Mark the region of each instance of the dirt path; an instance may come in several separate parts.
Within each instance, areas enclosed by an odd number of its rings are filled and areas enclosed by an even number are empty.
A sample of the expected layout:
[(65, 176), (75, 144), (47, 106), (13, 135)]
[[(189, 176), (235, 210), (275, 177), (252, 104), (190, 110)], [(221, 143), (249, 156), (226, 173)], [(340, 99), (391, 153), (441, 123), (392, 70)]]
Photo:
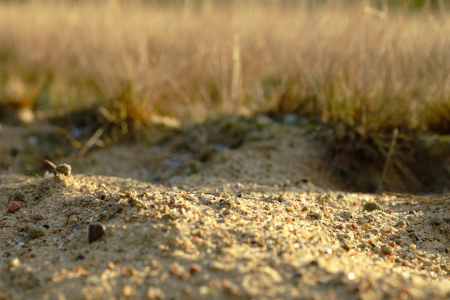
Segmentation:
[[(449, 207), (442, 201), (427, 208), (419, 207), (413, 201), (403, 205), (395, 196), (352, 194), (333, 190), (328, 173), (330, 168), (321, 158), (321, 150), (297, 127), (283, 126), (263, 120), (265, 124), (255, 137), (246, 140), (240, 147), (231, 150), (221, 144), (206, 145), (191, 136), (156, 147), (145, 143), (97, 150), (82, 158), (62, 158), (55, 163), (69, 162), (73, 169), (72, 176), (48, 174), (42, 178), (8, 175), (0, 176), (0, 299), (62, 299), (341, 299), (412, 298), (417, 299), (446, 298), (450, 296), (448, 255), (449, 249)], [(197, 146), (208, 147), (210, 157), (204, 162), (191, 150)], [(15, 141), (19, 148), (31, 142), (29, 134), (25, 141)], [(13, 201), (20, 205), (20, 209), (14, 211)]]

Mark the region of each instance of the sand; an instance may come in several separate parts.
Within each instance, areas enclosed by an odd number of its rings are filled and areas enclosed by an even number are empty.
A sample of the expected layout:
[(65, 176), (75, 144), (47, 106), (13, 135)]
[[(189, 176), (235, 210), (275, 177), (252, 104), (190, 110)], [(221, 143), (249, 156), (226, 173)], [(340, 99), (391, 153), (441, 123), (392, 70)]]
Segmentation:
[(305, 131), (291, 126), (274, 125), (275, 135), (245, 141), (238, 149), (219, 149), (206, 163), (193, 159), (188, 152), (170, 152), (172, 146), (151, 147), (143, 145), (115, 147), (93, 152), (86, 158), (64, 158), (56, 164), (66, 162), (73, 166), (72, 174), (50, 173), (40, 178), (12, 174), (0, 176), (0, 299), (378, 299), (382, 298), (417, 299), (450, 298), (448, 253), (450, 212), (445, 198), (426, 206), (411, 199), (400, 198), (394, 195), (350, 193), (337, 190), (330, 182), (329, 168), (320, 155), (321, 151), (307, 136)]

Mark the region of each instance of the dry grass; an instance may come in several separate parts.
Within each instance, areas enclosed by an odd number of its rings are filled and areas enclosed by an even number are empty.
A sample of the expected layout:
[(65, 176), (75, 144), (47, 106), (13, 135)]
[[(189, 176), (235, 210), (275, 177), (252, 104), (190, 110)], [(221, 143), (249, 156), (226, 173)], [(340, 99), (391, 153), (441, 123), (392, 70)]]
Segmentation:
[(306, 115), (318, 117), (325, 123), (341, 123), (363, 135), (375, 132), (391, 132), (396, 126), (403, 132), (431, 129), (449, 133), (450, 105), (450, 43), (449, 36), (450, 22), (443, 14), (379, 11), (358, 5), (350, 7), (331, 3), (318, 7), (304, 5), (288, 9), (273, 5), (245, 4), (223, 5), (205, 4), (200, 7), (166, 8), (134, 2), (86, 2), (76, 3), (45, 1), (34, 1), (22, 3), (0, 3), (0, 101), (11, 106), (63, 111), (103, 104), (117, 117), (139, 127), (149, 123), (154, 115), (168, 115), (182, 121), (200, 121), (206, 117), (222, 114), (246, 114), (280, 109), (286, 111), (298, 110)]

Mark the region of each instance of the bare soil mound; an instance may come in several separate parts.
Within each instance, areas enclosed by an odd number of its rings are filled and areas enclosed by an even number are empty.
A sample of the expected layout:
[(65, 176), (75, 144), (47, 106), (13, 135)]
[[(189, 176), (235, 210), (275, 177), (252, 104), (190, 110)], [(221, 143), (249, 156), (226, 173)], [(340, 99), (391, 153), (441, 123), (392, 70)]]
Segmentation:
[[(244, 140), (238, 148), (216, 143), (202, 143), (213, 154), (204, 161), (190, 148), (198, 145), (202, 139), (191, 137), (187, 140), (156, 146), (141, 144), (103, 149), (82, 158), (60, 159), (72, 165), (73, 173), (48, 173), (42, 178), (14, 175), (0, 176), (0, 299), (202, 299), (367, 299), (378, 298), (425, 299), (450, 297), (448, 253), (450, 212), (445, 197), (425, 204), (415, 198), (403, 200), (395, 196), (340, 192), (331, 187), (326, 161), (321, 160), (321, 153), (299, 128), (266, 124), (256, 137)], [(181, 144), (189, 149), (177, 152)], [(266, 132), (276, 133), (265, 137)]]

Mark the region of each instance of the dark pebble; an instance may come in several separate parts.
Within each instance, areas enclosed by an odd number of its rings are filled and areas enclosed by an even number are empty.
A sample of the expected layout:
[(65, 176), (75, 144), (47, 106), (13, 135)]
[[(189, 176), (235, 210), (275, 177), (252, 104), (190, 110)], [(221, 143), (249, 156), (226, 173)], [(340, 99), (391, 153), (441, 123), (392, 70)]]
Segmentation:
[(412, 233), (410, 232), (415, 232), (415, 230), (413, 229), (406, 229), (407, 232)]
[(61, 231), (60, 236), (62, 238), (64, 238), (68, 235), (66, 233), (62, 232)]
[(347, 241), (343, 240), (341, 240), (341, 244), (342, 248), (346, 250), (347, 251), (349, 251), (352, 247)]
[(75, 258), (77, 261), (85, 259), (85, 256), (82, 254), (79, 255)]
[(441, 219), (443, 218), (438, 217), (434, 218), (432, 222), (434, 226), (435, 225), (438, 226), (442, 224), (443, 220)]
[(321, 220), (323, 218), (322, 214), (318, 213), (314, 213), (313, 216), (314, 219), (317, 220)]
[(118, 203), (119, 204), (116, 204), (114, 209), (114, 213), (120, 213), (122, 211), (123, 207), (122, 205)]
[(416, 211), (415, 210), (412, 210), (408, 211), (408, 214), (416, 214)]
[(89, 243), (91, 243), (98, 240), (99, 239), (104, 235), (104, 227), (100, 224), (90, 224), (88, 228), (88, 239)]
[(49, 223), (46, 223), (42, 226), (47, 229), (50, 227)]
[(80, 226), (80, 224), (75, 224), (74, 225), (73, 224), (71, 228), (73, 229), (71, 230), (78, 229)]

